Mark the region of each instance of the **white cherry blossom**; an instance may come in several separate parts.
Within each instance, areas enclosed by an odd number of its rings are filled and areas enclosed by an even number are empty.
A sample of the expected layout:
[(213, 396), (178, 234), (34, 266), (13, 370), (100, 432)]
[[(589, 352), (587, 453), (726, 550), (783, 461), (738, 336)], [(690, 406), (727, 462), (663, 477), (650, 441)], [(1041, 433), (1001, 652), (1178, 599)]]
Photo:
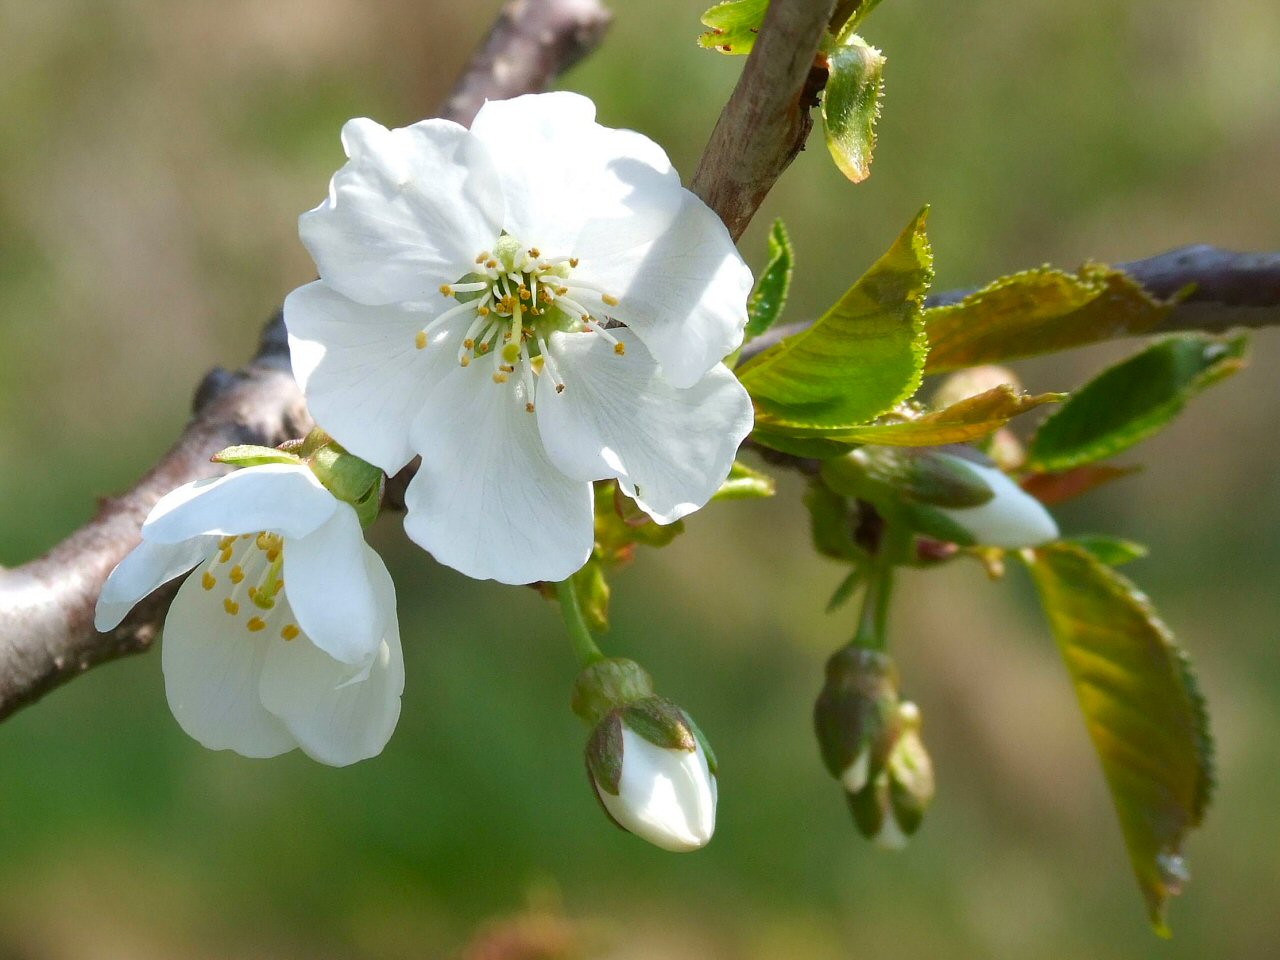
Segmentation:
[(193, 569), (170, 606), (162, 637), (162, 662), (169, 705), (183, 729), (208, 748), (232, 750), (249, 757), (271, 757), (299, 747), (317, 761), (340, 767), (379, 754), (398, 720), (404, 675), (393, 582), (380, 558), (365, 542), (355, 509), (334, 497), (305, 465), (267, 464), (184, 485), (159, 500), (142, 527), (142, 541), (109, 575), (96, 606), (95, 625), (100, 632), (113, 629), (136, 603), (164, 583)]
[(441, 561), (473, 577), (513, 583), (564, 579), (588, 559), (593, 541), (591, 481), (613, 478), (659, 523), (669, 523), (704, 505), (724, 479), (753, 420), (749, 396), (722, 360), (741, 343), (751, 276), (717, 216), (682, 185), (664, 152), (644, 135), (595, 124), (593, 103), (572, 93), (553, 93), (485, 103), (470, 129), (437, 119), (390, 131), (367, 118), (347, 122), (342, 139), (349, 161), (334, 175), (327, 200), (300, 218), (301, 237), (318, 265), (321, 279), (292, 292), (285, 305), (294, 371), (317, 421), (350, 451), (393, 474), (420, 453), (422, 464), (406, 493), (407, 533)]

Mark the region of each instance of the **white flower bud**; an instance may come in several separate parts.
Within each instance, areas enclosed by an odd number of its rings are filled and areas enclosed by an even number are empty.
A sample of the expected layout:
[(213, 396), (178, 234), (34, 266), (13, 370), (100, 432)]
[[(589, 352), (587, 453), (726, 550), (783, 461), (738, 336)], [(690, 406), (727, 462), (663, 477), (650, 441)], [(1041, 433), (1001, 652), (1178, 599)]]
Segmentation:
[[(599, 799), (610, 817), (622, 828), (663, 849), (675, 852), (695, 851), (708, 843), (714, 833), (717, 786), (713, 764), (696, 729), (675, 705), (656, 697), (617, 710), (603, 719), (587, 748), (588, 768)], [(634, 730), (627, 720), (635, 720), (644, 733)]]
[(944, 458), (978, 475), (993, 492), (992, 499), (977, 506), (948, 508), (938, 507), (933, 508), (959, 525), (972, 536), (975, 542), (982, 545), (1013, 549), (1035, 546), (1056, 539), (1059, 533), (1056, 522), (1041, 503), (1023, 490), (1000, 469), (947, 453), (934, 453), (936, 457)]

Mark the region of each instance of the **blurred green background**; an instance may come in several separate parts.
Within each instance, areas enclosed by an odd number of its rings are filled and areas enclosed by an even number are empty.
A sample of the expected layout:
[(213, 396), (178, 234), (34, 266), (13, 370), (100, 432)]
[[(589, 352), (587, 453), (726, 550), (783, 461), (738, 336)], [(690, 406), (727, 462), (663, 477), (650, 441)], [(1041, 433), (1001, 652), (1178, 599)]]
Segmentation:
[[(267, 763), (207, 752), (182, 734), (166, 710), (158, 655), (101, 667), (0, 726), (0, 958), (517, 958), (988, 958), (1275, 957), (1280, 916), (1270, 905), (1280, 884), (1280, 619), (1275, 369), (1280, 336), (1261, 333), (1250, 370), (1200, 399), (1172, 429), (1123, 458), (1148, 470), (1059, 511), (1066, 532), (1115, 531), (1152, 545), (1152, 557), (1127, 569), (1150, 592), (1197, 662), (1218, 735), (1220, 788), (1207, 825), (1188, 846), (1195, 881), (1172, 909), (1173, 942), (1151, 936), (1071, 690), (1022, 577), (991, 585), (974, 564), (907, 578), (892, 629), (907, 692), (922, 705), (940, 796), (908, 851), (886, 855), (859, 839), (811, 741), (810, 708), (826, 654), (849, 636), (851, 616), (821, 612), (842, 571), (811, 554), (796, 482), (785, 477), (775, 502), (716, 505), (690, 520), (688, 535), (618, 578), (610, 651), (642, 657), (665, 692), (689, 708), (715, 743), (723, 768), (718, 836), (707, 850), (681, 858), (652, 849), (605, 822), (586, 784), (580, 752), (585, 733), (566, 707), (573, 666), (553, 609), (529, 591), (467, 581), (406, 546), (391, 517), (374, 531), (399, 585), (409, 677), (400, 729), (381, 758), (339, 771), (293, 756)], [(0, 0), (0, 565), (35, 557), (92, 515), (96, 497), (125, 487), (172, 442), (203, 372), (247, 358), (262, 320), (314, 269), (296, 239), (296, 214), (318, 202), (341, 159), (338, 129), (353, 114), (399, 126), (433, 113), (499, 4), (405, 0)], [(781, 181), (742, 247), (758, 266), (768, 220), (785, 214), (800, 258), (791, 316), (812, 315), (839, 294), (927, 200), (941, 288), (972, 284), (1027, 265), (1143, 257), (1191, 241), (1252, 250), (1280, 247), (1280, 7), (1244, 0), (1062, 4), (1054, 0), (892, 1), (862, 31), (888, 54), (887, 91), (873, 177), (856, 188), (842, 181), (816, 140)], [(743, 61), (697, 50), (698, 1), (619, 2), (608, 45), (561, 84), (595, 97), (602, 122), (649, 133), (688, 176)], [(1023, 365), (1032, 388), (1069, 389), (1126, 344)]]

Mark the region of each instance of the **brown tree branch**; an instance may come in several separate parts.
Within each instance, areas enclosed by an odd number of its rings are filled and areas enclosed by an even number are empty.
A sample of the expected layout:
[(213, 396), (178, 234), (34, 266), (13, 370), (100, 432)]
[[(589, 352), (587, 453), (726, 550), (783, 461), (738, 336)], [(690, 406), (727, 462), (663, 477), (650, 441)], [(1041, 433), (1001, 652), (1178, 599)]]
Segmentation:
[[(1144, 259), (1113, 264), (1157, 297), (1168, 298), (1181, 293), (1184, 297), (1153, 333), (1199, 330), (1218, 334), (1239, 327), (1255, 328), (1280, 325), (1280, 252), (1233, 252), (1207, 245), (1190, 245)], [(781, 340), (807, 327), (811, 319), (776, 326), (744, 347), (741, 359), (745, 361)], [(941, 292), (927, 297), (926, 307), (953, 305), (981, 288), (974, 287)]]
[(721, 113), (689, 188), (722, 218), (735, 242), (742, 234), (774, 183), (803, 147), (813, 124), (810, 112), (827, 78), (825, 65), (818, 57), (818, 47), (835, 6), (835, 0), (773, 0), (733, 93)]
[[(0, 573), (0, 719), (97, 663), (147, 649), (157, 635), (177, 584), (156, 591), (109, 634), (99, 634), (92, 627), (94, 605), (107, 574), (138, 541), (140, 524), (159, 497), (180, 484), (224, 470), (208, 458), (224, 446), (243, 443), (273, 445), (305, 433), (310, 425), (304, 402), (290, 372), (287, 339), (279, 313), (265, 327), (257, 354), (245, 368), (233, 373), (218, 368), (206, 376), (196, 393), (192, 420), (166, 455), (129, 492), (103, 501), (95, 518), (40, 559)], [(513, 0), (505, 6), (491, 32), (462, 75), (441, 116), (469, 125), (483, 101), (545, 90), (556, 75), (579, 60), (599, 42), (611, 18), (598, 0)]]

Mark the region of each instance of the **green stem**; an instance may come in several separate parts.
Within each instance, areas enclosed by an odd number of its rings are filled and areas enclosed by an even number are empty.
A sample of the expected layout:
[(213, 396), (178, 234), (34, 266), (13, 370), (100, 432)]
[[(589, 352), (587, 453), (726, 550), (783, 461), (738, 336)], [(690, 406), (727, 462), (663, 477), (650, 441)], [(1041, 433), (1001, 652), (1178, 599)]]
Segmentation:
[(855, 645), (882, 651), (886, 645), (887, 625), (890, 601), (894, 587), (895, 566), (904, 561), (913, 541), (910, 527), (887, 518), (878, 551), (872, 562), (872, 568), (867, 580), (858, 627), (853, 641)]
[(557, 589), (562, 617), (572, 645), (581, 666), (585, 667), (605, 658), (592, 636), (583, 616), (574, 582), (569, 578), (557, 584)]

